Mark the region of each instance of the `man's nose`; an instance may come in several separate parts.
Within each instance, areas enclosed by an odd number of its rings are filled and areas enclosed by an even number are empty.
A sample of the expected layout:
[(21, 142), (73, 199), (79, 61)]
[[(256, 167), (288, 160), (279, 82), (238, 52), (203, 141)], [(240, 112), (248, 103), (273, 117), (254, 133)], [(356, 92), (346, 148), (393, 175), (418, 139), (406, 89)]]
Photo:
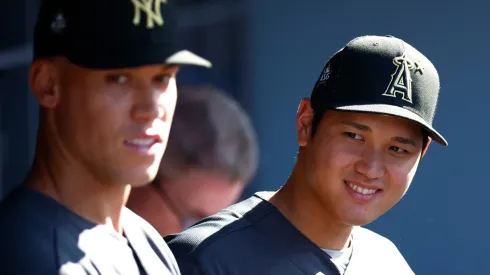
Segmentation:
[(163, 106), (161, 106), (160, 102), (161, 92), (158, 91), (148, 86), (140, 88), (140, 89), (135, 97), (135, 103), (132, 112), (132, 116), (134, 120), (146, 122), (155, 120), (155, 119), (164, 117), (165, 113)]
[(364, 175), (369, 179), (375, 179), (382, 178), (385, 173), (385, 165), (384, 161), (383, 152), (377, 149), (372, 148), (364, 151), (361, 158), (357, 162), (355, 166), (356, 171)]

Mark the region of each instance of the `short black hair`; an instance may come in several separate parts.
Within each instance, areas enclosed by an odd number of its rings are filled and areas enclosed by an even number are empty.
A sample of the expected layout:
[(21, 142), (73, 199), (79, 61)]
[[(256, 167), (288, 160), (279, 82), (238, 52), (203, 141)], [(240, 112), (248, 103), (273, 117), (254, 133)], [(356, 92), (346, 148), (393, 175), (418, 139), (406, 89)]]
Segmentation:
[(187, 87), (179, 87), (177, 104), (166, 151), (163, 157), (158, 178), (164, 180), (172, 180), (185, 174), (189, 169), (195, 168), (224, 174), (232, 181), (240, 180), (246, 184), (255, 175), (258, 164), (258, 145), (255, 131), (247, 114), (237, 101), (223, 92), (211, 86), (189, 86)]

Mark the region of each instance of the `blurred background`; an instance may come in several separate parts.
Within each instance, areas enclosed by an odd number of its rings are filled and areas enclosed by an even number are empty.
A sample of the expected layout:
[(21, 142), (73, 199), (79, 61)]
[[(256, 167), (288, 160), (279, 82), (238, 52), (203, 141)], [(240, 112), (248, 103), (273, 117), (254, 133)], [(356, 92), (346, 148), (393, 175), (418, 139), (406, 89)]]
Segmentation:
[[(490, 2), (470, 0), (462, 2), (436, 1), (365, 1), (285, 0), (179, 0), (181, 11), (180, 26), (182, 35), (180, 43), (214, 62), (214, 70), (183, 68), (179, 81), (181, 85), (212, 84), (222, 89), (241, 104), (248, 113), (257, 132), (260, 149), (259, 168), (251, 183), (242, 194), (242, 199), (259, 190), (275, 190), (285, 182), (293, 165), (297, 148), (295, 126), (296, 111), (301, 98), (308, 96), (324, 65), (331, 55), (354, 37), (367, 34), (392, 35), (403, 39), (427, 55), (439, 70), (442, 87), (438, 112), (435, 119), (435, 127), (450, 141), (447, 149), (433, 143), (421, 165), (409, 192), (395, 208), (368, 227), (390, 238), (400, 249), (417, 274), (487, 274), (490, 263), (486, 260), (490, 239), (487, 234), (490, 223), (486, 213), (490, 183), (487, 172), (489, 150), (483, 141), (474, 140), (473, 133), (485, 135), (489, 132), (487, 106), (490, 95), (486, 82), (489, 72), (490, 57), (487, 53), (490, 43), (488, 10)], [(31, 57), (32, 32), (40, 0), (2, 1), (2, 14), (0, 21), (0, 197), (4, 196), (22, 180), (32, 160), (36, 136), (38, 107), (29, 89), (27, 72)], [(476, 150), (466, 147), (472, 143), (481, 149)]]

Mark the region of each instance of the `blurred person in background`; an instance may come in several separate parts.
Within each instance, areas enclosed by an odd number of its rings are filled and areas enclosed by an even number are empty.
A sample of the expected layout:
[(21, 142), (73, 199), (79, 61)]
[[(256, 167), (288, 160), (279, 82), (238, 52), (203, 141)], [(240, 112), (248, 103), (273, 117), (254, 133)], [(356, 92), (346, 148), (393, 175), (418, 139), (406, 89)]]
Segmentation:
[(234, 203), (238, 200), (244, 188), (252, 178), (256, 172), (258, 160), (258, 146), (254, 129), (247, 114), (236, 101), (221, 91), (211, 87), (201, 86), (179, 88), (179, 96), (168, 143), (157, 177), (151, 185), (133, 189), (127, 205), (132, 210), (153, 225), (163, 236), (181, 231), (202, 218), (209, 216)]
[(147, 1), (87, 0), (43, 0), (34, 33), (34, 59), (30, 67), (30, 87), (40, 106), (39, 125), (34, 162), (23, 183), (9, 194), (0, 204), (0, 273), (10, 275), (101, 274), (180, 274), (174, 257), (157, 231), (147, 222), (124, 206), (132, 188), (147, 184), (155, 178), (167, 143), (177, 98), (176, 76), (181, 66), (187, 64), (210, 67), (210, 62), (175, 45), (176, 15), (172, 9), (172, 1), (154, 1), (154, 5)]

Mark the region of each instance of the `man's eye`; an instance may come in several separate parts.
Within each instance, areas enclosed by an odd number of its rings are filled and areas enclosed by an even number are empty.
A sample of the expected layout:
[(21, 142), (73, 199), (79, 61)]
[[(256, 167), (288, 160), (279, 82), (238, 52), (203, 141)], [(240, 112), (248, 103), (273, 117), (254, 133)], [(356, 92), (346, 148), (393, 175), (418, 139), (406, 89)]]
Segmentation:
[(346, 132), (345, 135), (346, 135), (350, 138), (358, 140), (360, 140), (363, 138), (359, 135), (354, 133), (348, 132)]
[(171, 77), (171, 75), (160, 75), (156, 77), (155, 76), (155, 80), (158, 82), (163, 83), (168, 83), (170, 81)]
[(397, 153), (403, 153), (407, 152), (406, 150), (396, 146), (392, 146), (389, 148), (393, 151)]
[(108, 81), (114, 83), (120, 84), (120, 85), (124, 84), (128, 82), (128, 77), (124, 75), (109, 75), (107, 78)]

